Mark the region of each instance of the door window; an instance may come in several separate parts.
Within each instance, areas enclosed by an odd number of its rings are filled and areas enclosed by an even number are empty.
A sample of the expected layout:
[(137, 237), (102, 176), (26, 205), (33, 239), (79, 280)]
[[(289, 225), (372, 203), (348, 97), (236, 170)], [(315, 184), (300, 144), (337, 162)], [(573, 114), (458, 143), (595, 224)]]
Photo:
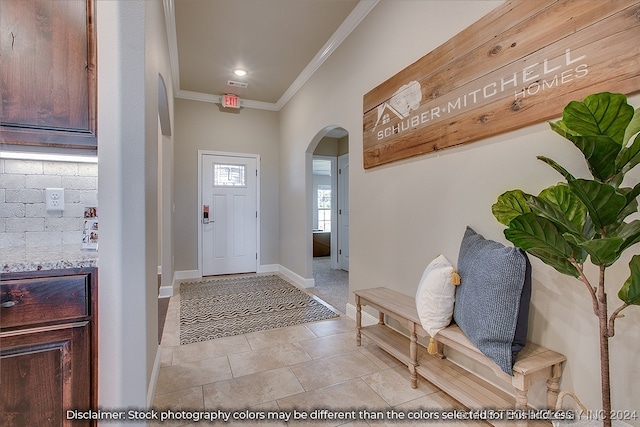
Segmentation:
[(246, 187), (246, 165), (240, 164), (214, 164), (213, 185), (217, 187)]

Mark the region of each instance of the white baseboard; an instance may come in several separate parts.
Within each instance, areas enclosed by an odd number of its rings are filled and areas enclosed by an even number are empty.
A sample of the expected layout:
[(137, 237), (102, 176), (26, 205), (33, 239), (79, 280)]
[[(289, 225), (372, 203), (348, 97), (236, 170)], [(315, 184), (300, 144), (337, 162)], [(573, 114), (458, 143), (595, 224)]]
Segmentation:
[[(378, 323), (378, 318), (370, 314), (363, 310), (362, 312), (362, 326), (369, 326), (374, 325)], [(351, 319), (355, 320), (356, 316), (356, 306), (350, 303), (348, 303), (346, 307), (346, 315)]]
[(159, 344), (158, 346), (151, 375), (151, 377), (147, 393), (147, 407), (149, 408), (153, 407), (153, 402), (155, 395), (160, 368), (161, 362), (161, 349)]
[(288, 278), (293, 281), (298, 285), (304, 288), (311, 288), (315, 286), (315, 281), (313, 278), (309, 279), (306, 279), (294, 272), (279, 264), (279, 272)]
[(174, 286), (161, 286), (159, 290), (159, 293), (158, 298), (169, 298), (173, 296), (174, 294)]
[(272, 264), (268, 265), (259, 265), (257, 273), (268, 273), (279, 272), (280, 266), (277, 264)]
[(174, 274), (174, 282), (178, 280), (200, 279), (201, 277), (200, 272), (197, 270), (184, 270), (182, 271), (175, 271)]

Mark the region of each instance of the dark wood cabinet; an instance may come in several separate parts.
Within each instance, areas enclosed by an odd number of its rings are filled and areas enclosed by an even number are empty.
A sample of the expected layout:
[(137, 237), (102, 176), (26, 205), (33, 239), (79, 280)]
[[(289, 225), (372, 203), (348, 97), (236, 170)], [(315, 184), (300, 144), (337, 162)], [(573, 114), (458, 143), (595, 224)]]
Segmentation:
[(36, 272), (2, 274), (0, 285), (0, 425), (8, 427), (29, 426), (62, 426), (93, 425), (91, 421), (77, 421), (67, 420), (67, 410), (84, 411), (97, 408), (97, 321), (96, 310), (97, 270), (93, 268), (83, 268)]
[(1, 0), (0, 5), (0, 87), (2, 102), (0, 109), (0, 144), (12, 144), (97, 149), (96, 128), (96, 46), (94, 16), (94, 0)]

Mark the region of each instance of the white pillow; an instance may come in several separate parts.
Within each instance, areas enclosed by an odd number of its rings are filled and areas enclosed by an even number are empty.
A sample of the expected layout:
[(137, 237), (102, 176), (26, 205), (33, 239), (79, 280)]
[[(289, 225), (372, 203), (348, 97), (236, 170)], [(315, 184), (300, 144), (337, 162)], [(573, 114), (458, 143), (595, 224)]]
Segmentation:
[(452, 276), (456, 273), (452, 265), (443, 255), (438, 255), (426, 268), (420, 281), (416, 296), (416, 305), (418, 314), (423, 327), (432, 338), (441, 330), (448, 326), (451, 322), (454, 308), (455, 292), (455, 287), (452, 281)]

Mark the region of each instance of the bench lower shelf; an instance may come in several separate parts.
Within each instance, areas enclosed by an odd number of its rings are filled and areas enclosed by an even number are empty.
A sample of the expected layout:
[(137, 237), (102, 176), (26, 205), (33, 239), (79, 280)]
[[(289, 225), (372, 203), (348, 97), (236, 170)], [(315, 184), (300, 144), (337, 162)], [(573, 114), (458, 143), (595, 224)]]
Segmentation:
[[(468, 375), (466, 370), (448, 360), (428, 355), (427, 356), (425, 347), (419, 346), (418, 364), (415, 369), (419, 375), (447, 393), (466, 407), (470, 409), (492, 408), (499, 409), (512, 409), (515, 405), (515, 398), (487, 382), (475, 376)], [(409, 338), (385, 325), (378, 324), (361, 328), (361, 333), (388, 353), (403, 363), (408, 366), (411, 362), (408, 352), (410, 342)]]
[[(445, 392), (465, 407), (471, 410), (495, 409), (500, 410), (512, 410), (516, 403), (515, 397), (474, 375), (470, 375), (465, 369), (445, 358), (440, 358), (426, 354), (424, 346), (419, 346), (418, 355), (418, 364), (415, 368), (417, 374)], [(361, 328), (361, 334), (404, 364), (409, 366), (411, 362), (408, 352), (400, 349), (408, 349), (410, 342), (409, 338), (385, 325), (378, 324)], [(524, 421), (491, 420), (487, 419), (486, 422), (492, 425), (503, 427), (509, 425), (544, 427), (552, 425), (547, 421)], [(504, 417), (504, 412), (500, 415)]]

